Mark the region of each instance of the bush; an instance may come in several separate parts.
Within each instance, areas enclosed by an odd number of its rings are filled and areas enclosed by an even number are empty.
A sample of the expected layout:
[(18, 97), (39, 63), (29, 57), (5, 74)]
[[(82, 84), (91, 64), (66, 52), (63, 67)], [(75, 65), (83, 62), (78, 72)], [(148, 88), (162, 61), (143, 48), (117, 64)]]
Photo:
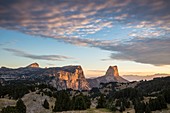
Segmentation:
[(47, 100), (45, 98), (43, 105), (42, 106), (47, 109), (49, 109), (49, 104)]
[(18, 112), (19, 113), (26, 113), (26, 106), (25, 106), (23, 101), (20, 99), (19, 99), (16, 104), (16, 108)]

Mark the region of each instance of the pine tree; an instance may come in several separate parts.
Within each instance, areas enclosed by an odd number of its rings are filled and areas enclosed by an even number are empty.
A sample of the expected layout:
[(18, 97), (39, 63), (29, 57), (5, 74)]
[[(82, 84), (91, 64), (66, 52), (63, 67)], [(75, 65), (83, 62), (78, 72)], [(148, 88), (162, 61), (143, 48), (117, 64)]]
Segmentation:
[(116, 104), (115, 105), (116, 107), (121, 106), (121, 102), (118, 98), (118, 100), (116, 100)]
[(146, 104), (145, 113), (151, 113), (150, 107), (149, 106), (147, 102)]
[(90, 108), (91, 102), (90, 98), (87, 96), (83, 96), (83, 97), (85, 101), (86, 107), (89, 108)]
[(160, 104), (161, 109), (163, 109), (167, 108), (167, 105), (165, 99), (162, 95), (159, 95), (158, 98), (157, 98)]
[(75, 99), (74, 108), (76, 110), (85, 110), (87, 108), (86, 105), (85, 101), (83, 97), (84, 96), (79, 95), (81, 96), (77, 96)]
[(54, 112), (59, 111), (65, 111), (70, 110), (72, 106), (71, 106), (70, 102), (71, 103), (70, 97), (69, 96), (67, 92), (65, 91), (61, 91), (57, 93), (56, 96), (56, 100), (55, 105), (53, 110)]
[(123, 104), (120, 106), (120, 110), (118, 111), (122, 112), (125, 111), (125, 106)]
[(105, 108), (106, 99), (105, 98), (103, 94), (101, 94), (99, 99), (98, 100), (98, 106), (97, 104), (96, 108)]
[(26, 113), (26, 106), (25, 106), (23, 101), (20, 99), (19, 99), (16, 104), (16, 108), (18, 112), (19, 113)]
[(45, 98), (43, 105), (44, 108), (49, 109), (49, 104), (47, 100)]
[(165, 90), (163, 91), (165, 100), (166, 100), (166, 102), (170, 104), (170, 89)]

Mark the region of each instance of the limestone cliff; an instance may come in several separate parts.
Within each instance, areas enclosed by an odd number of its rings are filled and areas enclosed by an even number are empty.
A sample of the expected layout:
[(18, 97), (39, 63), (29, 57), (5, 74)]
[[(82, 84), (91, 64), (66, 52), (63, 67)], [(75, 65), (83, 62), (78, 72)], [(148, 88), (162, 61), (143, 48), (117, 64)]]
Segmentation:
[(109, 66), (108, 70), (107, 70), (105, 75), (108, 76), (115, 76), (115, 77), (119, 76), (118, 70), (117, 66)]
[(90, 89), (89, 86), (88, 82), (86, 80), (82, 69), (81, 66), (64, 66), (66, 67), (62, 67), (58, 70), (56, 70), (57, 73), (52, 75), (56, 76), (54, 77), (56, 78), (52, 80), (51, 85), (52, 85), (58, 89), (61, 90), (61, 89), (65, 89), (70, 88), (76, 90), (88, 90)]
[[(3, 77), (3, 79), (5, 78), (6, 80), (15, 79), (29, 79), (33, 80), (39, 78), (37, 79), (41, 79), (41, 82), (48, 84), (50, 84), (58, 89), (58, 90), (70, 88), (76, 90), (89, 90), (90, 88), (88, 83), (86, 79), (85, 78), (82, 67), (80, 66), (71, 66), (57, 67), (43, 68), (39, 68), (39, 64), (37, 63), (33, 63), (25, 67), (15, 69), (5, 68), (4, 67), (0, 68), (0, 77)], [(44, 78), (47, 77), (47, 79)]]
[(1, 77), (6, 80), (23, 79), (29, 79), (33, 80), (40, 79), (42, 80), (38, 82), (42, 82), (47, 84), (51, 84), (51, 85), (59, 90), (66, 89), (70, 88), (76, 90), (88, 90), (93, 87), (99, 87), (100, 83), (117, 82), (128, 82), (128, 81), (121, 77), (118, 72), (118, 67), (116, 66), (109, 66), (108, 70), (107, 70), (105, 75), (92, 79), (86, 79), (84, 75), (83, 70), (81, 66), (72, 66), (56, 67), (44, 68), (40, 68), (38, 63), (33, 63), (25, 67), (15, 69), (5, 68), (4, 67), (0, 68), (0, 77)]
[(120, 76), (119, 77), (118, 67), (116, 66), (109, 66), (109, 68), (107, 70), (105, 75), (103, 76), (102, 76), (95, 78), (86, 80), (89, 82), (90, 87), (99, 87), (100, 83), (104, 83), (115, 82), (122, 82), (123, 83), (128, 82), (128, 81)]

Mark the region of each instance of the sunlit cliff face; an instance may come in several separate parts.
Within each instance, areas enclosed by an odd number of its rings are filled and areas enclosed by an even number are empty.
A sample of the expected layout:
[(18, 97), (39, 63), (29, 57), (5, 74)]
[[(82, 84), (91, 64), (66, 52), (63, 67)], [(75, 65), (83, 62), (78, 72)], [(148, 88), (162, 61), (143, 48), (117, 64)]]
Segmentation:
[(110, 76), (108, 75), (113, 76), (114, 75), (115, 76), (119, 76), (119, 75), (118, 71), (117, 66), (110, 66), (107, 71), (105, 75)]

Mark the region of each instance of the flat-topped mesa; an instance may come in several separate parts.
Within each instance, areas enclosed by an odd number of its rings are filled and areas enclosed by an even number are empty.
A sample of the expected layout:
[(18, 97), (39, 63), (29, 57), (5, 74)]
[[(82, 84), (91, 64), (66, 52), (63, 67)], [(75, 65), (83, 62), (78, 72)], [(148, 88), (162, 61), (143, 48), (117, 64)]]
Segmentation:
[(68, 66), (64, 66), (60, 68), (64, 71), (66, 71), (70, 72), (75, 73), (77, 69), (78, 70), (83, 71), (81, 66), (79, 65), (70, 65)]
[(71, 65), (69, 66), (65, 66), (60, 68), (55, 75), (58, 75), (54, 77), (57, 79), (52, 80), (52, 82), (50, 84), (55, 87), (57, 88), (59, 86), (63, 86), (59, 88), (59, 90), (64, 89), (70, 88), (76, 90), (88, 90), (90, 89), (89, 84), (86, 80), (82, 67), (80, 65), (76, 65), (76, 66)]
[(119, 74), (117, 66), (109, 66), (108, 70), (106, 72), (105, 76), (116, 76), (114, 77), (119, 76)]
[(39, 68), (39, 64), (35, 62), (36, 63), (33, 63), (27, 66), (27, 67), (32, 68)]

